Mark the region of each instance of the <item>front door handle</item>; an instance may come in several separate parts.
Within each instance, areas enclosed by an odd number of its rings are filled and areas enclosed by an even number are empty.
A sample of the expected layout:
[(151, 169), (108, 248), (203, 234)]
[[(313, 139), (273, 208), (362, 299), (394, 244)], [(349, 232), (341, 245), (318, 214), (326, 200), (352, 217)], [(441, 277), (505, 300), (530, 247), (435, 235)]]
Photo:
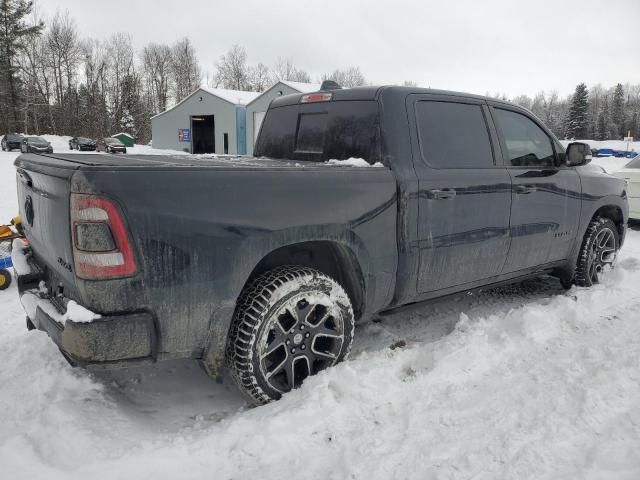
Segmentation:
[(536, 191), (536, 187), (532, 185), (517, 185), (515, 188), (515, 192), (518, 194), (529, 194)]
[(443, 190), (436, 189), (427, 191), (428, 194), (428, 198), (433, 199), (446, 199), (451, 198), (456, 196), (456, 192), (453, 188), (441, 189)]

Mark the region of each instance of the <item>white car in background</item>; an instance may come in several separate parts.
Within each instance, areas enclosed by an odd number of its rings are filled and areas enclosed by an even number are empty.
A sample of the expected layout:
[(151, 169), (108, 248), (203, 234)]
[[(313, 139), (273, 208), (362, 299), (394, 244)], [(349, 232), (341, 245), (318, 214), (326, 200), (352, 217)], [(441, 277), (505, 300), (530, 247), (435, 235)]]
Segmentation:
[(627, 185), (627, 191), (629, 206), (629, 218), (631, 219), (640, 220), (640, 155), (638, 155), (621, 169), (612, 173), (613, 175), (624, 179)]

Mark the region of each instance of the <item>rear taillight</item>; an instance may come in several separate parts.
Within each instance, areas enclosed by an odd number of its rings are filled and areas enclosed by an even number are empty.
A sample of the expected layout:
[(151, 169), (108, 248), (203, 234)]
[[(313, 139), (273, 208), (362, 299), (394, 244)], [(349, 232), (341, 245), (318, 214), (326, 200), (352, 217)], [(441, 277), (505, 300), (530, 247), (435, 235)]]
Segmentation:
[(332, 97), (332, 93), (320, 92), (318, 93), (312, 93), (303, 95), (300, 100), (300, 103), (310, 103), (330, 101)]
[(124, 221), (119, 209), (113, 201), (100, 196), (81, 194), (71, 194), (71, 224), (73, 248), (73, 253), (76, 275), (81, 278), (93, 280), (131, 276), (136, 273), (137, 268), (132, 248)]

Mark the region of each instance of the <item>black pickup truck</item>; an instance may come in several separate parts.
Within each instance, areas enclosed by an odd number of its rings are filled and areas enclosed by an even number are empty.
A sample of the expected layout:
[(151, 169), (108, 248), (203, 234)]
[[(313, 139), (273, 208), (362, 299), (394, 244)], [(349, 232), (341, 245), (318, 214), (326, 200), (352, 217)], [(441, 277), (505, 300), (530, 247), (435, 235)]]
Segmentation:
[(453, 294), (490, 287), (540, 274), (556, 275), (564, 286), (591, 286), (613, 262), (624, 238), (628, 209), (624, 182), (588, 164), (591, 152), (586, 144), (574, 143), (565, 150), (544, 125), (527, 110), (494, 99), (443, 91), (402, 87), (362, 87), (283, 96), (270, 103), (255, 149), (256, 157), (148, 156), (132, 155), (127, 158), (92, 154), (21, 155), (16, 161), (19, 203), (29, 246), (14, 243), (13, 257), (28, 327), (46, 331), (72, 364), (88, 367), (121, 366), (172, 358), (198, 358), (210, 375), (218, 379), (226, 366), (242, 391), (257, 405), (277, 398), (313, 374), (342, 360), (350, 352), (355, 321)]

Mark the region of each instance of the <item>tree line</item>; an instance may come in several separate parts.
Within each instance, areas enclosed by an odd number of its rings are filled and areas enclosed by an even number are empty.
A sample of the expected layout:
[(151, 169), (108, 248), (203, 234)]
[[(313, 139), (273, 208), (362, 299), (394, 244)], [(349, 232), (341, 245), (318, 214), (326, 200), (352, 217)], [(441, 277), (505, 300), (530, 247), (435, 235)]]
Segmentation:
[[(138, 142), (145, 143), (151, 139), (151, 117), (179, 102), (204, 83), (212, 87), (253, 91), (263, 91), (279, 79), (301, 82), (312, 82), (311, 76), (287, 58), (278, 58), (277, 63), (270, 67), (262, 63), (249, 65), (245, 48), (234, 44), (214, 65), (214, 74), (203, 74), (193, 44), (186, 36), (172, 44), (150, 43), (137, 52), (133, 46), (131, 36), (125, 33), (115, 33), (107, 39), (80, 38), (75, 21), (67, 12), (59, 12), (47, 19), (28, 0), (0, 0), (0, 133), (16, 131), (38, 134), (47, 133), (97, 138), (124, 131), (135, 136)], [(366, 85), (366, 80), (357, 66), (325, 74), (320, 80), (332, 78), (346, 86)]]
[[(140, 144), (151, 140), (151, 117), (182, 100), (200, 85), (238, 90), (263, 91), (278, 80), (286, 80), (309, 83), (331, 79), (346, 87), (365, 85), (369, 83), (358, 66), (335, 70), (315, 78), (285, 57), (279, 57), (274, 65), (250, 64), (245, 48), (235, 44), (214, 63), (212, 73), (203, 73), (193, 45), (186, 37), (172, 43), (149, 43), (140, 50), (134, 49), (131, 36), (125, 33), (115, 33), (106, 39), (80, 38), (74, 19), (65, 11), (46, 19), (29, 0), (0, 0), (0, 134), (11, 131), (39, 134), (47, 133), (97, 138), (124, 131), (133, 135)], [(639, 137), (640, 85), (620, 85), (607, 89), (599, 85), (589, 89), (582, 83), (571, 97), (561, 98), (554, 92), (542, 92), (532, 98), (522, 94), (511, 101), (532, 110), (559, 138), (622, 138), (630, 130), (634, 137)], [(405, 81), (405, 86), (417, 86), (415, 82)], [(495, 95), (507, 100), (504, 95)]]
[(532, 98), (522, 95), (512, 99), (513, 102), (530, 110), (544, 122), (554, 133), (558, 138), (607, 140), (608, 139), (623, 139), (629, 132), (635, 139), (640, 138), (640, 84), (629, 84), (623, 85), (619, 83), (614, 87), (606, 88), (601, 85), (597, 85), (589, 89), (585, 83), (577, 85), (574, 93), (566, 98), (561, 99), (556, 92), (548, 93), (542, 92)]

